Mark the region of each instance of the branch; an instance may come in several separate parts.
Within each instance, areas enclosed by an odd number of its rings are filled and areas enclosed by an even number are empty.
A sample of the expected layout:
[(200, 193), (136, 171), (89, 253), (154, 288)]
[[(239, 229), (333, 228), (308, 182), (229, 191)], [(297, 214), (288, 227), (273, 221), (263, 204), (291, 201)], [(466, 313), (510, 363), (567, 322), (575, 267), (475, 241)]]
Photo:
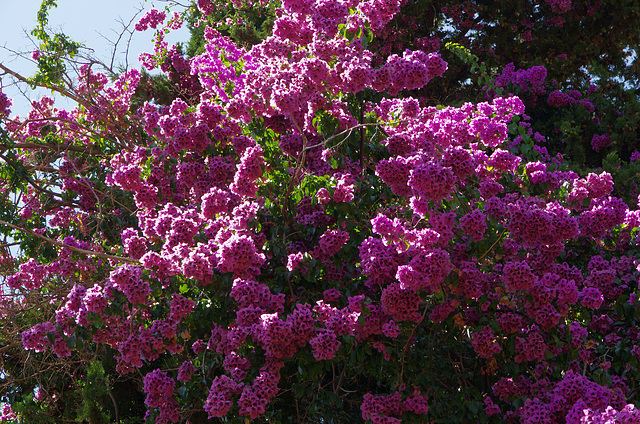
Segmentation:
[(138, 16), (144, 11), (144, 7), (140, 3), (139, 8), (136, 12), (126, 24), (120, 16), (117, 22), (122, 26), (122, 30), (119, 32), (112, 30), (117, 36), (117, 40), (112, 41), (107, 37), (99, 33), (98, 34), (113, 46), (109, 65), (102, 64), (103, 67), (113, 74), (118, 74), (114, 70), (115, 62), (118, 51), (118, 46), (125, 36), (125, 34), (128, 34), (128, 39), (126, 40), (126, 46), (124, 52), (124, 66), (125, 70), (129, 68), (128, 56), (133, 35), (135, 31), (130, 30)]
[[(37, 86), (49, 89), (55, 91), (64, 96), (69, 98), (82, 105), (86, 107), (90, 106), (82, 99), (73, 94), (67, 90), (66, 90), (54, 85), (50, 86), (43, 84), (34, 84)], [(31, 81), (0, 63), (0, 68), (4, 73), (12, 76), (18, 80), (22, 82), (30, 85), (34, 85)]]
[[(57, 121), (66, 123), (77, 127), (83, 129), (89, 133), (94, 134), (98, 136), (105, 136), (102, 132), (95, 131), (81, 124), (77, 121), (73, 121), (53, 116), (48, 117), (31, 119), (25, 119), (21, 124), (20, 121), (9, 120), (16, 124), (20, 124), (12, 133), (17, 133), (21, 131), (25, 126), (32, 122), (42, 122)], [(101, 154), (101, 152), (97, 152), (86, 150), (88, 148), (83, 148), (80, 146), (75, 146), (75, 148), (71, 148), (68, 150), (75, 150), (83, 152), (87, 152), (93, 154)], [(74, 130), (69, 127), (59, 129), (62, 131), (75, 133), (81, 135), (85, 135), (78, 131)], [(77, 150), (79, 149), (85, 149), (83, 150)]]
[(2, 220), (0, 220), (0, 225), (4, 225), (18, 231), (23, 232), (41, 239), (56, 246), (67, 248), (76, 252), (88, 255), (89, 256), (94, 256), (112, 260), (119, 262), (124, 262), (136, 264), (140, 262), (137, 260), (130, 258), (116, 256), (101, 252), (97, 252), (80, 248), (63, 243), (32, 231), (15, 225)]
[(490, 252), (501, 239), (507, 230), (506, 225), (505, 227), (498, 237), (497, 239), (489, 248), (489, 249), (477, 260), (479, 264), (485, 256)]
[(173, 3), (173, 5), (177, 5), (182, 7), (187, 8), (189, 7), (189, 4), (183, 4), (179, 2), (176, 0), (159, 0), (162, 2), (166, 2)]
[(402, 352), (400, 371), (398, 380), (395, 385), (395, 390), (401, 384), (403, 377), (405, 361), (406, 353), (408, 349), (410, 343), (418, 326), (423, 322), (426, 316), (428, 309), (427, 305), (425, 305), (425, 309), (420, 319), (412, 329), (408, 337), (405, 345)]
[[(312, 149), (321, 146), (325, 146), (331, 141), (346, 134), (346, 137), (335, 145), (332, 147), (337, 147), (346, 141), (353, 131), (359, 129), (364, 130), (364, 128), (371, 126), (383, 127), (386, 126), (393, 126), (402, 124), (410, 122), (413, 119), (406, 119), (402, 120), (398, 120), (391, 122), (383, 122), (361, 123), (348, 128), (316, 144), (304, 147), (303, 151)], [(438, 112), (436, 111), (428, 113), (428, 115), (434, 115)], [(301, 132), (297, 126), (295, 127)]]
[[(0, 144), (0, 150), (7, 150), (11, 148), (36, 149), (41, 149), (45, 148), (52, 151), (56, 152), (65, 151), (73, 151), (90, 154), (94, 156), (102, 156), (105, 152), (96, 151), (86, 147), (71, 145), (60, 144), (56, 146), (45, 143), (16, 143), (10, 146), (4, 144)], [(64, 147), (61, 150), (60, 147)]]
[(359, 129), (364, 128), (370, 126), (387, 126), (400, 124), (402, 122), (398, 121), (397, 122), (383, 123), (366, 123), (358, 124), (352, 127), (350, 127), (316, 144), (304, 147), (303, 151), (312, 149), (318, 147), (327, 145), (331, 141), (346, 134), (346, 137), (335, 145), (332, 147), (337, 147), (346, 141), (353, 131)]
[[(307, 150), (308, 140), (304, 133), (300, 128), (292, 116), (291, 121), (292, 123), (301, 135), (303, 139), (303, 147), (295, 169), (286, 190), (285, 194), (283, 198), (282, 211), (282, 216), (285, 220), (285, 223), (288, 223), (287, 212), (287, 204), (289, 200), (289, 195), (292, 189), (294, 184), (297, 180), (299, 176), (301, 170), (305, 163)], [(286, 238), (286, 232), (283, 232), (283, 242)]]

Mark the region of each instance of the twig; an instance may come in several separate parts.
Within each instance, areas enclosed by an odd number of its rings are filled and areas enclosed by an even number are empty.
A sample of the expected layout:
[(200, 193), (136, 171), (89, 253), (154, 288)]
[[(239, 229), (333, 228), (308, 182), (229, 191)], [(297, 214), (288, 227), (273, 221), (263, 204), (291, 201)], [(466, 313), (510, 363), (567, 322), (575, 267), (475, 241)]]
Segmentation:
[(120, 422), (119, 412), (117, 403), (115, 398), (108, 384), (107, 386), (107, 390), (110, 397), (112, 401), (114, 407), (116, 418), (116, 422)]
[(504, 234), (506, 231), (506, 226), (498, 237), (497, 239), (489, 248), (478, 260), (479, 263), (494, 247), (501, 239)]
[(122, 31), (118, 32), (114, 31), (117, 35), (117, 38), (115, 42), (113, 42), (106, 37), (100, 34), (105, 40), (109, 42), (113, 45), (113, 49), (111, 57), (110, 64), (108, 68), (110, 72), (115, 73), (113, 69), (119, 43), (122, 41), (125, 34), (129, 34), (124, 53), (125, 64), (123, 68), (128, 69), (129, 66), (128, 55), (132, 38), (134, 32), (129, 29), (140, 14), (144, 11), (144, 7), (140, 4), (138, 10), (131, 18), (128, 23), (125, 23), (123, 19), (119, 17), (119, 22), (122, 27)]
[[(464, 204), (458, 195), (458, 191), (454, 191), (454, 195), (457, 200), (459, 204), (462, 208), (465, 214), (468, 214), (469, 212), (469, 207), (465, 202)], [(457, 185), (456, 186), (457, 188)]]
[[(299, 176), (301, 170), (305, 163), (308, 140), (304, 133), (292, 117), (291, 121), (303, 138), (303, 148), (294, 172), (291, 178), (286, 190), (283, 198), (282, 211), (281, 213), (283, 218), (285, 219), (285, 224), (288, 220), (287, 215), (288, 211), (287, 208), (287, 204), (289, 200), (289, 195), (293, 187), (293, 185), (297, 180)], [(283, 232), (283, 243), (286, 239), (286, 232)]]
[(383, 126), (396, 125), (401, 123), (401, 121), (386, 123), (387, 122), (379, 123), (365, 123), (356, 125), (352, 127), (346, 129), (339, 133), (334, 135), (319, 143), (310, 146), (306, 146), (303, 148), (303, 152), (320, 146), (324, 146), (328, 143), (336, 138), (340, 137), (345, 134), (347, 134), (344, 140), (340, 141), (335, 147), (343, 143), (351, 134), (355, 130), (366, 127), (371, 126)]
[[(36, 191), (46, 194), (50, 195), (53, 197), (57, 196), (61, 196), (61, 194), (52, 192), (42, 187), (32, 179), (32, 178), (27, 175), (25, 178), (29, 184), (31, 184)], [(0, 159), (1, 159), (15, 168), (19, 168), (18, 167), (14, 161), (10, 159), (5, 156), (0, 154)]]
[(401, 367), (398, 381), (395, 383), (396, 389), (400, 385), (403, 377), (405, 358), (408, 347), (415, 332), (418, 327), (424, 320), (427, 312), (429, 308), (425, 304), (425, 309), (420, 319), (412, 329), (407, 339), (407, 341), (403, 349), (402, 354), (401, 363)]
[(342, 390), (344, 391), (341, 386), (342, 386), (346, 372), (347, 366), (347, 359), (346, 357), (344, 362), (342, 370), (339, 377), (337, 385), (334, 388), (334, 393), (337, 394), (338, 390)]
[[(360, 163), (361, 173), (364, 175), (365, 168), (364, 163), (364, 159), (365, 137), (365, 127), (361, 127), (360, 130)], [(364, 99), (360, 106), (360, 125), (364, 125)]]

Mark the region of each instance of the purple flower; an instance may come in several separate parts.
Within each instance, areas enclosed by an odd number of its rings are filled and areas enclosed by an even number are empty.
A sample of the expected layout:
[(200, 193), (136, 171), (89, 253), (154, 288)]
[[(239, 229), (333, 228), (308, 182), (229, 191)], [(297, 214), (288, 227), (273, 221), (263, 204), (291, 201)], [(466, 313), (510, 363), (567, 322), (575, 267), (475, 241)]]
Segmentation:
[(153, 8), (148, 11), (143, 16), (136, 24), (135, 27), (136, 31), (144, 31), (149, 28), (156, 29), (158, 25), (163, 23), (166, 16), (165, 13), (154, 8)]
[(594, 151), (598, 152), (612, 144), (612, 139), (608, 133), (604, 133), (606, 134), (598, 135), (594, 134), (591, 141), (591, 145)]
[(173, 396), (175, 385), (175, 381), (164, 372), (158, 369), (156, 369), (145, 375), (143, 381), (144, 385), (143, 389), (147, 396), (145, 400), (146, 405), (153, 408), (161, 407), (165, 403)]
[(438, 202), (443, 200), (452, 190), (455, 178), (451, 168), (442, 166), (436, 162), (425, 162), (414, 169), (410, 172), (409, 185), (412, 189), (414, 194), (426, 200), (432, 200)]
[(313, 355), (316, 360), (328, 360), (333, 359), (341, 343), (337, 339), (336, 335), (333, 331), (327, 330), (322, 330), (308, 342), (312, 347)]

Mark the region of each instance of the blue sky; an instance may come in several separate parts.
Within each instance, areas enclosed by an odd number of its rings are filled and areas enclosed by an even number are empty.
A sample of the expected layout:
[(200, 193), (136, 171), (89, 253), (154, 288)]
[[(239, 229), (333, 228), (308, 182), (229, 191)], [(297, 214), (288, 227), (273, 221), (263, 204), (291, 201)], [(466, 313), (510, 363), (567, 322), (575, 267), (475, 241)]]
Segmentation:
[[(115, 0), (57, 0), (58, 7), (51, 11), (49, 19), (50, 27), (55, 30), (61, 30), (73, 40), (82, 43), (87, 47), (93, 49), (92, 55), (105, 62), (110, 62), (113, 49), (112, 42), (116, 40), (123, 27), (121, 22), (127, 23), (142, 9), (147, 10), (153, 7), (161, 9), (168, 5), (168, 1)], [(29, 77), (35, 70), (35, 66), (28, 58), (35, 47), (28, 35), (36, 23), (36, 15), (40, 5), (40, 0), (0, 0), (0, 63)], [(129, 66), (139, 67), (137, 60), (139, 53), (152, 50), (152, 31), (134, 34), (128, 56), (124, 54), (124, 44), (116, 52), (116, 64), (124, 64), (128, 58)], [(28, 110), (28, 101), (16, 90), (11, 87), (6, 87), (10, 81), (4, 76), (2, 82), (4, 92), (14, 99), (12, 114), (25, 115)], [(188, 40), (188, 31), (184, 28), (167, 40), (171, 43)], [(39, 98), (44, 92), (28, 93), (31, 98)], [(20, 53), (28, 59), (20, 58), (16, 53)], [(143, 15), (139, 14), (134, 23)]]

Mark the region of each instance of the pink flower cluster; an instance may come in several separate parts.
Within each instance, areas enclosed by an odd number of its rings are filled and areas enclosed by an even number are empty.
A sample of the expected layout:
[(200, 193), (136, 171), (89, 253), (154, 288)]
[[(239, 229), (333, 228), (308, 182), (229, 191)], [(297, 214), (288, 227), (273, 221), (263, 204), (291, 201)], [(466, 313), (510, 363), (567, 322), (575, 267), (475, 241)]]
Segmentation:
[(571, 10), (572, 2), (571, 0), (545, 0), (546, 3), (550, 6), (551, 6), (552, 11), (555, 13), (561, 14), (569, 12)]
[(10, 111), (10, 108), (12, 104), (12, 100), (7, 96), (7, 94), (0, 91), (0, 118), (4, 115), (8, 115)]
[(109, 282), (112, 286), (125, 294), (129, 302), (133, 303), (146, 304), (147, 302), (147, 298), (151, 293), (151, 289), (150, 284), (142, 279), (142, 268), (134, 265), (122, 265), (112, 272), (109, 278)]
[(593, 103), (589, 100), (584, 98), (579, 98), (583, 95), (580, 92), (573, 90), (569, 92), (569, 94), (564, 93), (558, 90), (554, 90), (549, 93), (547, 100), (548, 104), (554, 107), (563, 107), (571, 105), (577, 105), (581, 106), (588, 111), (592, 112), (594, 111), (594, 107)]
[(370, 393), (365, 394), (361, 408), (363, 419), (381, 423), (394, 424), (398, 424), (403, 421), (398, 418), (394, 418), (394, 416), (400, 416), (405, 412), (412, 412), (419, 415), (427, 414), (428, 408), (426, 398), (417, 388), (412, 393), (403, 400), (403, 395), (399, 392), (387, 396), (381, 395), (373, 395)]
[(146, 394), (145, 404), (151, 408), (157, 408), (159, 412), (155, 422), (161, 424), (171, 422), (176, 424), (179, 420), (178, 404), (173, 396), (175, 387), (175, 381), (164, 372), (156, 368), (145, 376), (143, 380), (144, 385), (143, 389)]
[(365, 16), (370, 25), (373, 30), (378, 30), (384, 27), (393, 17), (393, 16), (399, 12), (402, 2), (399, 0), (368, 0), (359, 3), (357, 10)]
[(335, 357), (336, 352), (341, 344), (337, 339), (335, 332), (329, 330), (325, 330), (320, 332), (309, 341), (312, 348), (313, 355), (316, 360), (329, 360)]
[(136, 31), (144, 31), (149, 28), (156, 29), (158, 25), (161, 25), (164, 21), (166, 17), (165, 13), (154, 8), (152, 8), (146, 12), (140, 20), (136, 23), (135, 28)]
[(480, 357), (488, 359), (501, 352), (501, 348), (497, 342), (496, 344), (496, 337), (493, 333), (490, 327), (484, 326), (479, 332), (475, 333), (472, 339), (472, 345), (475, 351)]
[[(605, 387), (590, 381), (585, 377), (569, 369), (565, 374), (564, 378), (549, 390), (547, 396), (529, 398), (519, 412), (523, 422), (529, 424), (536, 422), (545, 411), (549, 414), (553, 411), (557, 414), (563, 416), (567, 423), (575, 424), (588, 422), (592, 423), (599, 422), (599, 418), (604, 418), (605, 414), (623, 416), (628, 415), (633, 417), (638, 415), (636, 409), (625, 404), (624, 396), (618, 389)], [(614, 407), (625, 411), (620, 415)]]
[(14, 412), (10, 404), (4, 404), (2, 407), (0, 414), (0, 421), (7, 421), (14, 420), (18, 419), (18, 415)]
[(509, 84), (514, 84), (518, 86), (522, 92), (527, 92), (536, 95), (540, 95), (545, 93), (544, 85), (544, 81), (547, 75), (547, 69), (543, 66), (537, 66), (527, 69), (520, 69), (516, 70), (513, 63), (509, 63), (503, 70), (501, 74), (496, 77), (495, 82), (496, 88), (507, 88)]
[(603, 149), (610, 146), (612, 142), (612, 140), (609, 134), (605, 133), (606, 134), (596, 135), (594, 134), (591, 141), (591, 145), (594, 151), (598, 152)]
[(477, 209), (466, 215), (460, 219), (460, 225), (464, 232), (470, 236), (475, 242), (480, 241), (484, 239), (484, 235), (487, 229), (486, 219), (486, 215)]

